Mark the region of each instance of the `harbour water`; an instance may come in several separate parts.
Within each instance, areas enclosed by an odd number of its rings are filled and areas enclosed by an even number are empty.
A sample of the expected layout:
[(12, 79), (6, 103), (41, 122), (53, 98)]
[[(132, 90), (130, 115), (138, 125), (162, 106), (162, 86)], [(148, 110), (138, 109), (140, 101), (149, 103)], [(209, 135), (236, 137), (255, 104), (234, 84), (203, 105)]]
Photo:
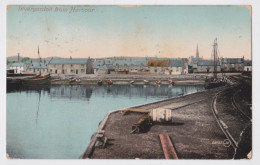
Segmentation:
[(192, 93), (199, 91), (204, 90), (204, 86), (199, 85), (195, 86), (172, 86), (164, 85), (158, 86), (146, 85), (137, 85), (133, 86), (127, 85), (101, 86), (91, 85), (50, 85), (52, 86), (30, 87), (23, 87), (7, 89), (7, 152), (11, 158), (46, 159), (46, 158), (55, 159), (77, 159), (83, 154), (90, 141), (91, 137), (97, 129), (99, 124), (109, 111), (151, 102)]

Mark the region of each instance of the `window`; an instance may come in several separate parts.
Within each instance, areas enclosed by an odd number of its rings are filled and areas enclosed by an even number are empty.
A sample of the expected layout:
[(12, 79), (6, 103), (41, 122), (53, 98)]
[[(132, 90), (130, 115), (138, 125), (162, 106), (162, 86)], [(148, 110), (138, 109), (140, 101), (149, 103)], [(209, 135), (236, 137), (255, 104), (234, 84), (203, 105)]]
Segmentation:
[(72, 68), (70, 72), (73, 73), (74, 71)]
[(81, 67), (84, 67), (86, 65), (82, 64), (81, 63)]
[(50, 69), (50, 72), (52, 72), (52, 69)]
[(71, 64), (71, 67), (73, 67), (73, 64)]
[(62, 64), (62, 68), (64, 68), (64, 64)]

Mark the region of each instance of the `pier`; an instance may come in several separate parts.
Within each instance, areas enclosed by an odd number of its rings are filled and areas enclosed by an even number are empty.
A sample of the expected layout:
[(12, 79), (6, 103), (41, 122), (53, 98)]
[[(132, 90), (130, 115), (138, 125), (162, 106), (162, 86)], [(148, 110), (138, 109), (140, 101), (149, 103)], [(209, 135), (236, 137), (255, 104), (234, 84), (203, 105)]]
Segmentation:
[[(172, 150), (176, 151), (176, 155), (178, 155), (178, 159), (233, 159), (250, 158), (249, 154), (252, 145), (251, 138), (251, 105), (250, 100), (245, 99), (247, 95), (251, 95), (250, 91), (242, 76), (233, 76), (232, 81), (236, 82), (232, 85), (227, 85), (223, 87), (216, 88), (179, 97), (160, 101), (148, 104), (131, 107), (136, 109), (151, 110), (158, 108), (171, 110), (172, 123), (166, 123), (162, 122), (157, 123), (153, 122), (150, 128), (145, 132), (135, 134), (131, 133), (132, 129), (132, 125), (136, 123), (144, 114), (134, 112), (123, 115), (123, 110), (119, 110), (109, 113), (101, 124), (97, 132), (102, 132), (107, 139), (106, 147), (95, 147), (95, 143), (97, 139), (96, 134), (93, 137), (82, 158), (95, 159), (165, 159), (165, 155), (159, 137), (160, 134), (168, 134), (174, 148)], [(251, 79), (246, 80), (250, 83)]]

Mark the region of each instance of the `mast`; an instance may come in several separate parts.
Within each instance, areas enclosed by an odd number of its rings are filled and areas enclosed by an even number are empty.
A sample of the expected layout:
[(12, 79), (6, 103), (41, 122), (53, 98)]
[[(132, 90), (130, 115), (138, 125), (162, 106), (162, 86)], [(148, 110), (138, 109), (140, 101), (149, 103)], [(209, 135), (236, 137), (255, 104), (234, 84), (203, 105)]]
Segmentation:
[(39, 46), (38, 44), (38, 55), (40, 60), (40, 64), (42, 61), (40, 55)]
[(214, 70), (213, 74), (214, 78), (217, 78), (217, 69), (218, 55), (218, 50), (217, 37), (214, 41), (213, 46), (213, 54), (214, 66)]
[[(41, 67), (41, 63), (42, 61), (40, 56), (39, 45), (38, 46), (38, 50), (39, 62), (39, 66)], [(41, 68), (40, 69), (40, 76), (41, 74)]]

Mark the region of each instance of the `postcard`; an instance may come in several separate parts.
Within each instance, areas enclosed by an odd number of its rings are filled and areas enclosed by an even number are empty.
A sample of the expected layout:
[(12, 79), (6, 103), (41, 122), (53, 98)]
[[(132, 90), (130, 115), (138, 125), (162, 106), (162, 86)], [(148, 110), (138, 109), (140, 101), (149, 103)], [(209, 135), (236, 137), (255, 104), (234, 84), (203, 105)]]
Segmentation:
[(6, 16), (6, 152), (6, 158), (11, 159), (172, 159), (252, 159), (252, 8), (248, 5), (136, 5), (8, 5)]

